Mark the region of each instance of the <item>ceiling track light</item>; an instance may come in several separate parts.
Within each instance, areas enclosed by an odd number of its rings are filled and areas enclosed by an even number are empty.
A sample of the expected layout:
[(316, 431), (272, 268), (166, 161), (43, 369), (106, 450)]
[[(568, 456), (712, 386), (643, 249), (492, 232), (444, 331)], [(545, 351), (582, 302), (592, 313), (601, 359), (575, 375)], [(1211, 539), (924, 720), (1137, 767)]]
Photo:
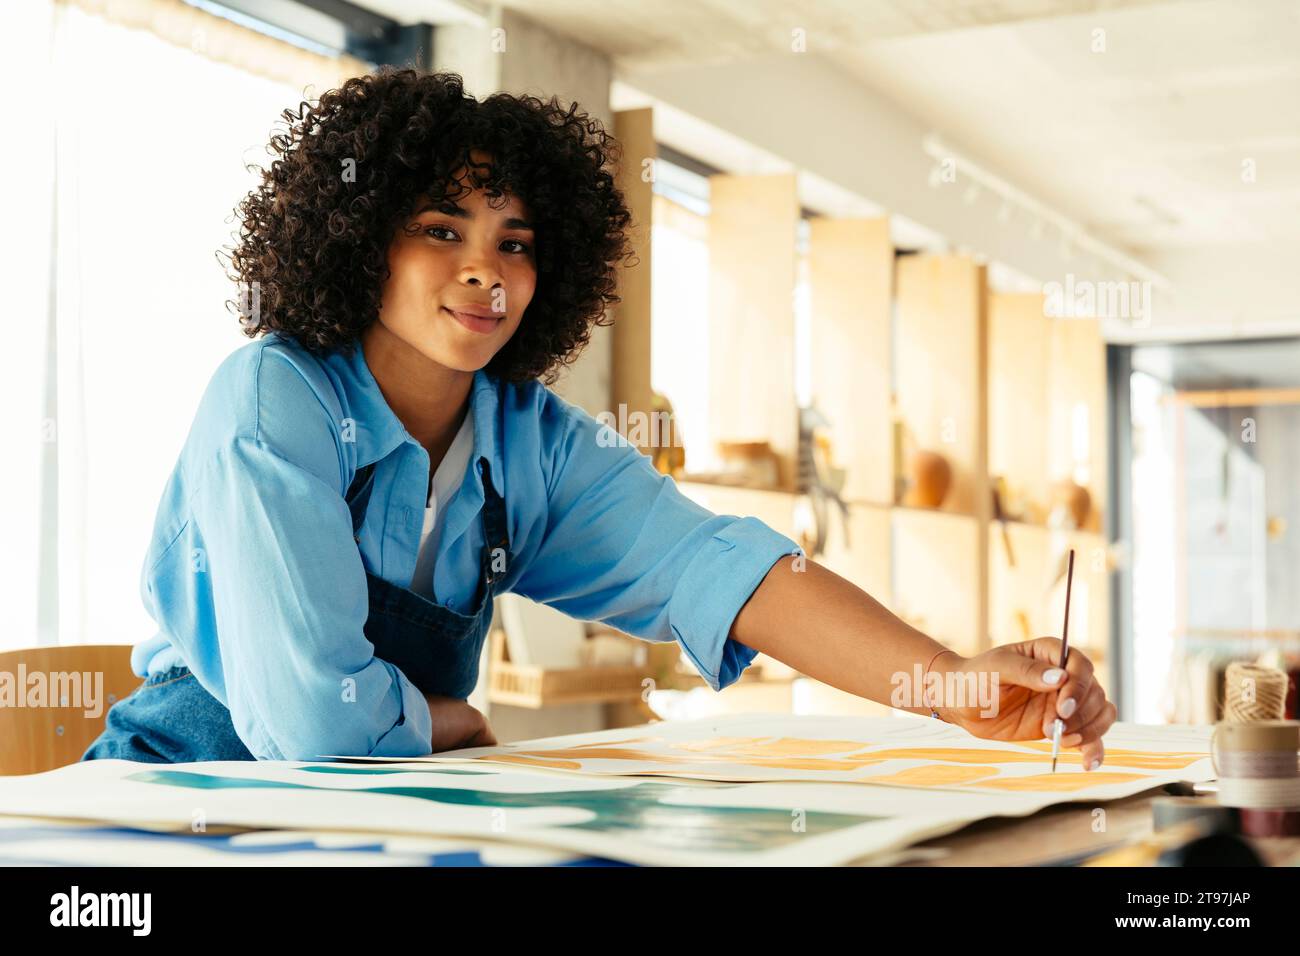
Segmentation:
[(1011, 217), (1011, 207), (1019, 207), (1030, 220), (1030, 236), (1036, 241), (1042, 239), (1048, 225), (1061, 232), (1062, 240), (1062, 254), (1068, 258), (1081, 252), (1119, 272), (1133, 276), (1163, 290), (1170, 290), (1174, 286), (1166, 277), (1119, 249), (1090, 235), (1082, 225), (994, 174), (949, 147), (936, 134), (929, 134), (922, 141), (923, 150), (936, 164), (931, 173), (931, 185), (936, 188), (942, 177), (943, 163), (954, 164), (971, 183), (963, 194), (963, 199), (969, 206), (985, 189), (999, 198), (1002, 204), (997, 215), (998, 221), (1007, 222)]

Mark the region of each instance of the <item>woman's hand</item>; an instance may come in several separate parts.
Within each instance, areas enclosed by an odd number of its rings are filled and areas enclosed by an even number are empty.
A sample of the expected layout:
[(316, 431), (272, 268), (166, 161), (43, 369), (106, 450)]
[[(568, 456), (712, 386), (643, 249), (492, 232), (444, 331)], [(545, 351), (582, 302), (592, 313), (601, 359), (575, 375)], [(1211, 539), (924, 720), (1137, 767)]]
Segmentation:
[[(935, 659), (931, 673), (945, 675), (936, 708), (942, 718), (982, 738), (1012, 741), (1051, 738), (1056, 717), (1064, 720), (1062, 748), (1081, 748), (1084, 770), (1096, 770), (1105, 758), (1102, 737), (1116, 719), (1117, 709), (1093, 677), (1094, 666), (1084, 653), (1071, 648), (1064, 674), (1058, 666), (1062, 643), (1056, 638), (1045, 638), (1000, 646), (968, 659), (948, 650)], [(944, 692), (960, 683), (967, 690), (966, 699), (949, 700)], [(969, 690), (978, 688), (978, 699), (972, 700)], [(961, 682), (947, 677), (948, 673), (962, 677)]]
[(432, 695), (426, 695), (432, 721), (432, 741), (431, 752), (436, 753), (443, 751), (477, 747), (495, 746), (497, 741), (484, 715), (465, 701), (457, 698)]

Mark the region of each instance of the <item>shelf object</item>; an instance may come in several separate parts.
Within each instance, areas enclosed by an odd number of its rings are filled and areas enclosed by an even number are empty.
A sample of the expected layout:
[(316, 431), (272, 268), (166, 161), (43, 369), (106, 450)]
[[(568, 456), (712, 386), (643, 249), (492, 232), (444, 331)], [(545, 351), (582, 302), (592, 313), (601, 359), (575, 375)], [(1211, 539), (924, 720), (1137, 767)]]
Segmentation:
[(563, 668), (546, 668), (514, 664), (510, 661), (504, 633), (500, 628), (493, 628), (489, 636), (489, 651), (488, 698), (491, 703), (536, 709), (546, 707), (585, 703), (605, 703), (638, 699), (643, 691), (643, 681), (651, 677), (650, 668), (642, 666), (619, 666)]

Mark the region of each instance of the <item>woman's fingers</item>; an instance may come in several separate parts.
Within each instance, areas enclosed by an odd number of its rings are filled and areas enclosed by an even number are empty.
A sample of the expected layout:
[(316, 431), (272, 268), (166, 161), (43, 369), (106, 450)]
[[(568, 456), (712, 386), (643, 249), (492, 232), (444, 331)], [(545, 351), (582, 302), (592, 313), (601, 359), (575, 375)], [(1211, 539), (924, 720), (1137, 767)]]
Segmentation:
[(1084, 699), (1079, 707), (1075, 708), (1070, 717), (1065, 720), (1064, 735), (1076, 734), (1093, 723), (1102, 712), (1107, 702), (1105, 694), (1100, 685), (1093, 683)]
[(1000, 682), (1023, 687), (1036, 692), (1058, 691), (1069, 674), (1057, 666), (1049, 656), (1049, 649), (1039, 647), (1045, 642), (1060, 644), (1054, 639), (1044, 638), (1038, 640), (996, 647), (977, 658), (983, 667), (996, 673)]
[(1054, 721), (1058, 716), (1067, 721), (1078, 714), (1093, 686), (1094, 666), (1085, 654), (1076, 650), (1070, 652), (1065, 670), (1064, 681), (1058, 680), (1054, 683), (1050, 680), (1059, 669), (1051, 667), (1052, 662), (1059, 661), (1063, 643), (1059, 639), (1046, 637), (1029, 642), (1032, 658), (1046, 664), (1044, 674), (1050, 687), (1059, 688), (1053, 699), (1053, 705), (1045, 708), (1043, 719), (1043, 732), (1045, 736), (1052, 736)]
[(1082, 764), (1085, 771), (1091, 771), (1099, 769), (1104, 760), (1105, 750), (1103, 742), (1099, 737), (1085, 743), (1081, 748)]
[(1063, 737), (1063, 746), (1072, 749), (1078, 746), (1081, 750), (1082, 764), (1085, 770), (1097, 769), (1093, 765), (1094, 761), (1100, 766), (1105, 754), (1102, 738), (1115, 721), (1118, 711), (1112, 702), (1106, 701), (1095, 719), (1078, 731)]
[(1056, 699), (1056, 709), (1059, 716), (1067, 720), (1078, 712), (1093, 687), (1094, 666), (1086, 654), (1071, 650), (1066, 667), (1067, 677)]

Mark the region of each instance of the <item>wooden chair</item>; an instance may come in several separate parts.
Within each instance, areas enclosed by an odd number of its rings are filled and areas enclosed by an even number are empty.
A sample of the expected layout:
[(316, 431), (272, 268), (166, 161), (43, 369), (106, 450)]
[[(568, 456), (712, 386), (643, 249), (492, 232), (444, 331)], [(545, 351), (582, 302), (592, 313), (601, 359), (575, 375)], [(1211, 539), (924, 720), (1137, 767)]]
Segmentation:
[[(0, 775), (30, 774), (46, 771), (77, 762), (90, 744), (104, 729), (107, 712), (114, 702), (132, 693), (143, 682), (130, 668), (131, 645), (74, 645), (23, 649), (0, 653), (0, 679), (12, 683), (16, 704), (28, 702), (27, 687), (19, 682), (20, 666), (27, 675), (42, 673), (47, 681), (47, 705), (33, 707), (0, 705)], [(48, 706), (61, 703), (53, 697), (61, 691), (49, 679), (49, 674), (91, 674), (82, 699), (70, 699), (68, 703), (79, 706)], [(103, 675), (97, 703), (100, 712), (92, 717), (86, 716), (98, 673)]]

